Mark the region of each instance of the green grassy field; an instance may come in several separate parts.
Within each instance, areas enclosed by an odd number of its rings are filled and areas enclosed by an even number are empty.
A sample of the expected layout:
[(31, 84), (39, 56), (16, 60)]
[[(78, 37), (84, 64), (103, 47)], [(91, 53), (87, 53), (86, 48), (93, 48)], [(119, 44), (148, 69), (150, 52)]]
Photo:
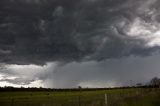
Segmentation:
[[(160, 89), (158, 88), (134, 88), (130, 89), (117, 89), (109, 90), (81, 91), (55, 91), (51, 92), (47, 91), (42, 91), (32, 92), (26, 91), (6, 92), (0, 92), (0, 106), (160, 106)], [(106, 97), (105, 98), (105, 93), (108, 96)]]

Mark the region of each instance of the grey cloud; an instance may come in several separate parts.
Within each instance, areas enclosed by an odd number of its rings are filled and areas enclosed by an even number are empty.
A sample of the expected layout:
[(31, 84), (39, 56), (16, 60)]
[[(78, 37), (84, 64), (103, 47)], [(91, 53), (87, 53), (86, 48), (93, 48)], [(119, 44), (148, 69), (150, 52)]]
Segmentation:
[(58, 63), (47, 63), (47, 64), (43, 66), (31, 65), (2, 65), (0, 71), (0, 82), (4, 82), (4, 81), (10, 84), (23, 85), (29, 85), (37, 81), (41, 81), (42, 82), (46, 80), (49, 75), (50, 77), (50, 74), (54, 72), (52, 71), (58, 67), (56, 66), (61, 66), (56, 64)]
[[(132, 0), (51, 0), (0, 0), (0, 5), (0, 62), (8, 64), (36, 64), (43, 65), (48, 62), (53, 61), (58, 61), (62, 62), (75, 61), (98, 60), (103, 60), (111, 58), (119, 58), (125, 56), (136, 55), (143, 56), (148, 55), (160, 47), (155, 47), (149, 48), (145, 46), (145, 42), (141, 39), (132, 39), (126, 35), (126, 30), (129, 25), (133, 21), (135, 17), (139, 17), (143, 19), (144, 14), (138, 12), (137, 8), (143, 4), (145, 0), (142, 0), (143, 2)], [(155, 10), (159, 9), (158, 7), (154, 7)], [(149, 2), (148, 4), (152, 6), (153, 4)], [(118, 24), (122, 22), (126, 24)], [(154, 4), (158, 3), (156, 0)], [(144, 7), (141, 11), (142, 11), (146, 8)], [(151, 20), (152, 16), (148, 18)], [(150, 7), (150, 11), (153, 7)]]
[[(19, 85), (21, 84), (28, 85), (35, 81), (40, 80), (48, 87), (77, 87), (78, 85), (87, 86), (100, 86), (117, 85), (115, 86), (124, 85), (129, 85), (131, 79), (135, 83), (140, 82), (144, 83), (155, 76), (159, 76), (159, 50), (160, 42), (158, 41), (159, 37), (159, 30), (160, 24), (159, 15), (159, 6), (160, 2), (157, 0), (0, 0), (0, 74), (5, 76), (0, 81), (1, 82), (5, 81), (10, 83)], [(19, 68), (11, 67), (7, 64), (20, 64), (17, 66), (26, 65)], [(39, 67), (33, 65), (29, 66), (29, 64), (44, 65)], [(52, 64), (48, 64), (48, 62), (57, 62), (56, 65)], [(11, 80), (11, 76), (16, 78), (12, 79)]]
[(0, 81), (3, 82), (4, 82), (4, 81), (12, 84), (21, 85), (27, 85), (32, 84), (30, 83), (36, 81), (34, 80), (22, 78), (16, 78), (14, 79), (1, 79)]
[[(28, 85), (37, 80), (38, 80), (38, 77), (28, 76), (24, 74), (26, 73), (21, 72), (19, 73), (12, 71), (14, 70), (6, 69), (1, 69), (0, 71), (0, 75), (2, 75), (2, 79), (1, 77), (0, 82), (7, 82), (11, 84), (22, 85)], [(21, 75), (22, 74), (23, 74), (25, 75)]]
[[(159, 53), (155, 53), (151, 56), (143, 57), (139, 57), (131, 56), (117, 59), (110, 59), (99, 61), (76, 62), (71, 62), (67, 64), (64, 64), (60, 66), (58, 64), (52, 63), (48, 64), (45, 66), (38, 66), (34, 65), (29, 66), (27, 65), (25, 66), (17, 65), (13, 67), (9, 67), (0, 73), (3, 77), (0, 82), (6, 81), (12, 84), (20, 85), (23, 84), (30, 84), (35, 81), (40, 80), (42, 81), (44, 87), (59, 88), (68, 88), (80, 86), (85, 87), (107, 87), (118, 86), (122, 86), (126, 85), (127, 86), (132, 84), (134, 85), (137, 83), (141, 83), (145, 84), (152, 78), (156, 76), (158, 77), (160, 76), (159, 69), (160, 54)], [(9, 77), (14, 77), (19, 79), (12, 79)]]
[(156, 76), (158, 77), (160, 76), (159, 69), (159, 61), (160, 55), (158, 54), (153, 54), (152, 56), (144, 57), (138, 57), (130, 56), (125, 58), (119, 59), (110, 59), (103, 61), (96, 62), (98, 61), (81, 62), (83, 63), (73, 62), (65, 65), (57, 69), (59, 70), (55, 72), (46, 77), (46, 81), (45, 79), (44, 82), (45, 86), (59, 88), (64, 88), (77, 87), (80, 85), (83, 87), (102, 87), (121, 86), (135, 85), (138, 83), (146, 84), (149, 80)]

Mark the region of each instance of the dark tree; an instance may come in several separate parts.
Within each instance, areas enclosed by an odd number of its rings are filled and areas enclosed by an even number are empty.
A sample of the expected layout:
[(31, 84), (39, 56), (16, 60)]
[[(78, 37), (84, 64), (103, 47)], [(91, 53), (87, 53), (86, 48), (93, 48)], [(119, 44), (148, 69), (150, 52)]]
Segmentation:
[(160, 86), (160, 78), (156, 77), (152, 78), (150, 81), (150, 85), (155, 86)]

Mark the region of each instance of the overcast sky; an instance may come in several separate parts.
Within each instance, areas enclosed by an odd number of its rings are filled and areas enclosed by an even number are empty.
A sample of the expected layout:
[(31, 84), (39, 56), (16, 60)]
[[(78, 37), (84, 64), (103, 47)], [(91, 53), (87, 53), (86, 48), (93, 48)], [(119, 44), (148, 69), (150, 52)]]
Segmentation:
[(160, 77), (160, 24), (160, 0), (0, 0), (0, 86), (13, 86), (18, 87), (22, 86), (27, 87), (36, 87), (67, 88), (80, 86), (85, 87), (109, 87), (131, 85), (138, 83), (145, 83), (155, 76)]

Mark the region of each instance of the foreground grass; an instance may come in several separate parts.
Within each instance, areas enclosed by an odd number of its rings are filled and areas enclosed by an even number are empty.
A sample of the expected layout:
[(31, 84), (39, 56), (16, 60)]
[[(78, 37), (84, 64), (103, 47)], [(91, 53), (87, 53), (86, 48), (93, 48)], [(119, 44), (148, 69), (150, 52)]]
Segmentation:
[[(55, 91), (51, 92), (47, 91), (32, 92), (26, 91), (27, 92), (22, 91), (16, 92), (0, 92), (0, 106), (107, 106), (105, 105), (110, 106), (160, 106), (160, 89), (158, 88), (134, 88), (132, 89), (119, 89), (107, 90), (87, 91), (63, 91)], [(107, 94), (107, 98), (105, 98), (104, 94)]]

